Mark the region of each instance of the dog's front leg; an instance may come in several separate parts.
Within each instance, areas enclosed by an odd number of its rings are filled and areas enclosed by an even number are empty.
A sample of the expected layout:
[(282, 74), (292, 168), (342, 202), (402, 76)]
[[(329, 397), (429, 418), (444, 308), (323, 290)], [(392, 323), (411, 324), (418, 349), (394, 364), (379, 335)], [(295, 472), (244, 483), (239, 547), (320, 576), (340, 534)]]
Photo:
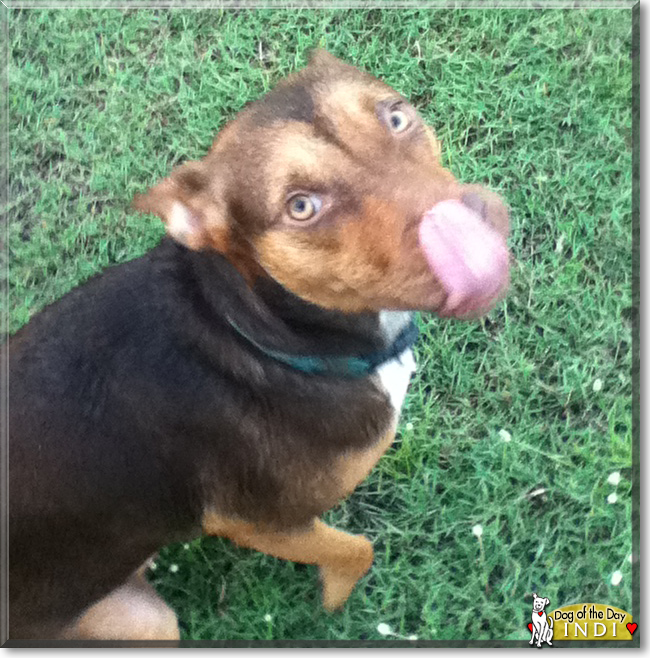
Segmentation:
[(204, 516), (203, 527), (207, 534), (227, 537), (242, 547), (251, 548), (276, 557), (306, 564), (314, 564), (319, 567), (323, 586), (323, 605), (329, 611), (337, 609), (345, 603), (357, 582), (369, 569), (373, 560), (373, 550), (370, 541), (362, 535), (352, 535), (328, 526), (318, 518), (306, 527), (290, 531), (269, 531), (260, 528), (251, 523), (228, 520), (218, 515), (208, 513)]

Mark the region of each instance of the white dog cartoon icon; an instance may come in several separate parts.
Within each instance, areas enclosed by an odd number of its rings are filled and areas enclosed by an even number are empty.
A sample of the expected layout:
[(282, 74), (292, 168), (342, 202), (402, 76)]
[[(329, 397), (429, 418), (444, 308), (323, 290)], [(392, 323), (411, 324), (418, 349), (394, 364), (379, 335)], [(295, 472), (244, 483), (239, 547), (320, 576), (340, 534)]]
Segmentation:
[(547, 616), (544, 610), (546, 606), (550, 604), (549, 598), (539, 597), (533, 592), (532, 630), (532, 635), (529, 644), (533, 645), (537, 636), (536, 646), (539, 648), (543, 642), (547, 642), (548, 646), (552, 646), (553, 632), (554, 623), (552, 617), (549, 617), (550, 623), (550, 627), (547, 620)]

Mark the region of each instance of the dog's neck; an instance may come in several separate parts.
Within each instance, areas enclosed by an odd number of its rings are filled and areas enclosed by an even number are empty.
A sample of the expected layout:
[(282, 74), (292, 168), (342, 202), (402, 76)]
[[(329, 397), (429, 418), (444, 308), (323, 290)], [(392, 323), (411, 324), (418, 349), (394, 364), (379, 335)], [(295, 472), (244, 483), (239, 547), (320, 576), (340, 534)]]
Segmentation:
[(251, 288), (231, 264), (222, 255), (206, 252), (189, 252), (185, 249), (183, 254), (196, 274), (196, 282), (203, 299), (216, 318), (225, 319), (238, 334), (267, 355), (279, 354), (293, 356), (324, 357), (348, 357), (367, 356), (371, 359), (391, 356), (393, 347), (403, 349), (414, 341), (414, 335), (411, 329), (412, 314), (407, 312), (389, 311), (350, 314), (322, 308), (298, 297), (270, 278), (259, 278)]
[(378, 351), (389, 347), (411, 320), (412, 313), (391, 311), (356, 313), (345, 313), (341, 311), (326, 309), (301, 299), (270, 278), (258, 279), (252, 291), (271, 313), (297, 336), (315, 342), (321, 352), (334, 354), (354, 350), (364, 352)]

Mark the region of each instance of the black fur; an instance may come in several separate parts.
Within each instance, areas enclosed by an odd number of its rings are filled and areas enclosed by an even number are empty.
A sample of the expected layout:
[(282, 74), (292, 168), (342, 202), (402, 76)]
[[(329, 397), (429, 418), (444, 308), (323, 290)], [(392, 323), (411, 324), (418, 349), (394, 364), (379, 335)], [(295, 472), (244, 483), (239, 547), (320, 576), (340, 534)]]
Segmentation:
[(252, 104), (252, 119), (256, 125), (269, 125), (276, 121), (283, 121), (292, 120), (307, 123), (313, 123), (315, 109), (313, 100), (309, 88), (305, 85), (292, 84), (294, 85), (280, 85), (272, 90), (263, 98), (263, 102)]
[[(264, 343), (287, 351), (343, 354), (383, 347), (376, 315), (348, 317), (304, 303), (271, 281), (261, 280), (252, 292), (229, 262), (219, 254), (192, 252), (166, 239), (144, 257), (108, 270), (42, 311), (10, 340), (10, 638), (48, 634), (50, 629), (71, 621), (82, 609), (117, 586), (152, 553), (170, 541), (197, 536), (205, 509), (282, 528), (299, 526), (334, 504), (327, 486), (313, 485), (343, 449), (370, 445), (387, 427), (391, 415), (384, 396), (367, 380), (338, 380), (304, 375), (263, 356), (239, 337), (224, 319), (227, 313)], [(49, 620), (38, 630), (35, 620)]]

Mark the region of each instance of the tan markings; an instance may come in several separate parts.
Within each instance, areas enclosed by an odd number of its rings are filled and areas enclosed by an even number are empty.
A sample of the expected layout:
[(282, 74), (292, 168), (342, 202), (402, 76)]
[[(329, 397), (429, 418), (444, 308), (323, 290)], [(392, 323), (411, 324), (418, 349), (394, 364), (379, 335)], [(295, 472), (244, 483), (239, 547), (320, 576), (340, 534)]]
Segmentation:
[(228, 251), (228, 228), (221, 191), (212, 190), (210, 186), (217, 185), (210, 169), (212, 163), (206, 158), (202, 161), (189, 161), (174, 169), (170, 175), (151, 188), (145, 193), (136, 195), (132, 205), (137, 210), (158, 215), (165, 223), (168, 233), (176, 240), (189, 248), (197, 250), (209, 247), (222, 252)]
[(345, 80), (328, 80), (325, 85), (314, 85), (317, 94), (322, 112), (327, 115), (334, 116), (338, 115), (349, 119), (353, 119), (355, 123), (362, 123), (367, 124), (371, 122), (376, 126), (376, 120), (373, 109), (376, 103), (381, 101), (399, 97), (396, 92), (389, 88), (382, 82), (369, 77), (357, 81)]
[(303, 179), (309, 182), (318, 182), (319, 186), (327, 188), (337, 179), (345, 179), (354, 175), (352, 168), (346, 165), (347, 157), (336, 147), (324, 140), (314, 137), (312, 127), (299, 122), (290, 122), (281, 131), (276, 128), (261, 130), (261, 139), (270, 147), (269, 156), (265, 165), (265, 184), (267, 192), (267, 202), (270, 213), (274, 214), (284, 203), (289, 183), (293, 180)]
[(379, 441), (368, 449), (364, 450), (360, 450), (350, 451), (339, 458), (335, 470), (341, 489), (341, 498), (350, 494), (368, 475), (381, 457), (391, 445), (395, 439), (395, 424), (388, 433)]
[(309, 232), (286, 230), (270, 230), (258, 238), (256, 246), (260, 262), (269, 274), (297, 295), (322, 306), (347, 312), (355, 312), (388, 308), (401, 309), (434, 307), (444, 299), (444, 292), (428, 267), (417, 241), (416, 226), (407, 231), (407, 225), (394, 204), (366, 198), (360, 217), (351, 217), (342, 212), (335, 226)]
[(240, 139), (239, 128), (239, 123), (238, 118), (242, 115), (238, 115), (226, 123), (213, 140), (210, 150), (213, 153), (219, 153), (230, 150), (237, 150), (238, 143)]
[(207, 512), (203, 519), (203, 527), (206, 534), (227, 537), (242, 547), (251, 548), (275, 557), (301, 563), (318, 565), (323, 585), (323, 605), (329, 612), (344, 604), (357, 582), (369, 569), (373, 560), (373, 550), (370, 541), (361, 535), (352, 535), (335, 529), (316, 519), (306, 528), (293, 531), (281, 532), (262, 529), (251, 523), (227, 519), (217, 514)]
[[(374, 552), (370, 543), (364, 536), (356, 536), (331, 528), (316, 518), (308, 527), (284, 531), (260, 526), (250, 522), (230, 519), (208, 510), (203, 516), (203, 529), (206, 534), (226, 537), (243, 547), (257, 550), (275, 557), (307, 564), (314, 564), (319, 567), (323, 586), (323, 604), (326, 609), (333, 610), (344, 604), (358, 580), (371, 567)], [(368, 449), (350, 451), (336, 459), (330, 474), (330, 482), (334, 481), (332, 493), (327, 495), (332, 501), (340, 500), (350, 494), (361, 481), (365, 479), (377, 462), (394, 440), (395, 424), (381, 439)]]
[(351, 70), (357, 75), (359, 75), (359, 71), (342, 60), (333, 55), (323, 48), (316, 48), (311, 53), (309, 57), (309, 68), (321, 67), (330, 72), (333, 70), (337, 70), (341, 72), (348, 72)]
[(346, 80), (328, 81), (327, 83), (313, 85), (320, 112), (335, 126), (338, 139), (364, 157), (377, 157), (378, 140), (390, 138), (385, 129), (380, 123), (375, 112), (375, 107), (378, 102), (393, 98), (399, 98), (398, 94), (383, 83), (369, 77), (356, 81)]
[(430, 127), (424, 124), (424, 130), (433, 152), (434, 157), (439, 161), (441, 154), (441, 148), (440, 143), (435, 134), (435, 131)]
[(126, 583), (92, 606), (84, 613), (79, 620), (63, 632), (60, 639), (71, 640), (153, 640), (176, 641), (180, 639), (180, 635), (176, 616), (172, 609), (160, 598), (154, 589), (144, 578), (144, 569), (140, 569)]

